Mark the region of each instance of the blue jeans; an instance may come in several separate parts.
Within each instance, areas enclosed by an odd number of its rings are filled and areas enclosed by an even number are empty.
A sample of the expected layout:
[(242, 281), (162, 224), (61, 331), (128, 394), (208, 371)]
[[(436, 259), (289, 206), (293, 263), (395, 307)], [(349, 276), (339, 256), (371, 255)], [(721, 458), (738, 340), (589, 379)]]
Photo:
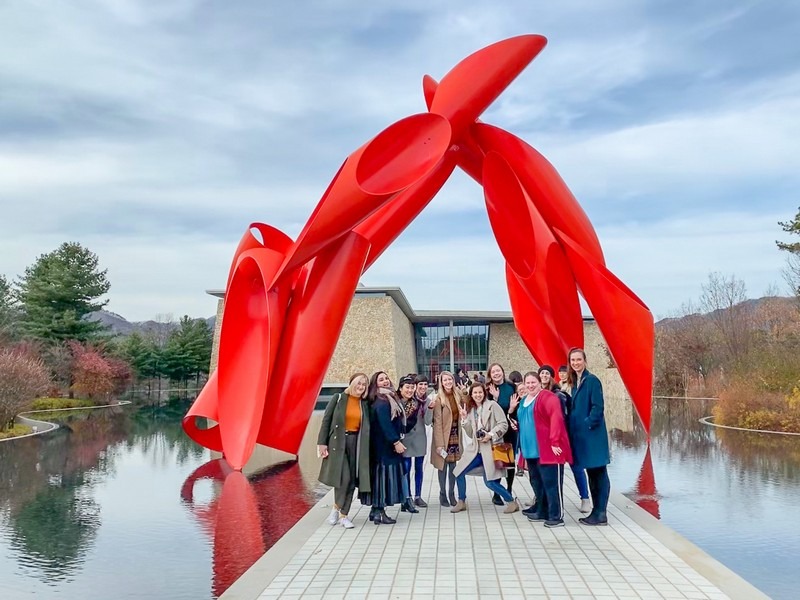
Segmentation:
[(581, 500), (589, 498), (589, 492), (586, 473), (582, 466), (574, 465), (570, 465)]
[[(482, 458), (479, 453), (455, 480), (459, 490), (459, 499), (466, 500), (466, 473), (474, 469), (479, 467), (483, 468)], [(483, 477), (485, 485), (494, 493), (498, 494), (505, 502), (509, 503), (513, 501), (513, 497), (509, 491), (500, 484), (500, 479), (492, 480), (487, 480), (484, 468)]]
[(412, 462), (413, 459), (415, 480), (415, 496), (420, 498), (422, 489), (424, 468), (424, 456), (420, 456), (416, 457), (404, 457), (406, 476), (406, 480), (408, 484), (409, 494), (411, 489), (410, 481), (410, 477)]

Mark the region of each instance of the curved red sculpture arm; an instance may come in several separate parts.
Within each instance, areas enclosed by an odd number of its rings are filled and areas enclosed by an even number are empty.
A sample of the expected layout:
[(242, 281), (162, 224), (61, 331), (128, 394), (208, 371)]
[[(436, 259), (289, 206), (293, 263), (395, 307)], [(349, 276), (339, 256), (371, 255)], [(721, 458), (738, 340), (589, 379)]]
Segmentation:
[(621, 281), (603, 265), (599, 263), (569, 235), (559, 230), (554, 231), (564, 248), (582, 295), (589, 306), (606, 341), (609, 351), (615, 362), (621, 377), (630, 395), (645, 430), (649, 435), (652, 403), (654, 324), (652, 315), (644, 303)]
[[(489, 152), (484, 161), (484, 185), (486, 205), (493, 231), (507, 263), (507, 282), (524, 291), (530, 299), (530, 305), (517, 297), (511, 305), (519, 331), (522, 325), (529, 323), (532, 331), (523, 336), (529, 348), (536, 347), (534, 356), (539, 364), (561, 364), (570, 347), (583, 345), (583, 327), (577, 291), (567, 261), (553, 235), (541, 218), (522, 187), (516, 175), (504, 158), (495, 152)], [(518, 310), (535, 310), (535, 319), (517, 318)], [(508, 272), (510, 268), (513, 278)]]
[(341, 331), (369, 250), (369, 242), (357, 233), (352, 232), (316, 257), (304, 288), (295, 291), (285, 322), (278, 355), (265, 400), (267, 407), (260, 421), (258, 442), (293, 454), (297, 453)]
[(460, 62), (443, 77), (433, 97), (430, 107), (431, 112), (445, 116), (452, 125), (454, 141), (458, 142), (466, 131), (503, 91), (543, 49), (548, 40), (540, 35), (522, 35), (494, 43), (468, 56)]
[(552, 165), (535, 149), (514, 135), (497, 127), (485, 124), (478, 123), (472, 126), (473, 135), (484, 152), (496, 151), (506, 159), (517, 176), (541, 215), (551, 228), (557, 228), (571, 236), (577, 242), (600, 264), (605, 264), (603, 253), (595, 231), (584, 211)]
[(451, 143), (451, 131), (449, 123), (443, 117), (429, 113), (421, 113), (401, 120), (390, 126), (348, 158), (315, 209), (287, 256), (279, 276), (298, 267), (318, 253), (326, 246), (344, 235), (397, 194), (420, 180), (440, 162)]
[(363, 273), (373, 264), (384, 251), (407, 227), (435, 196), (450, 176), (455, 168), (456, 157), (454, 151), (448, 151), (437, 166), (428, 174), (419, 181), (384, 205), (356, 227), (355, 231), (369, 241), (370, 245), (369, 253), (363, 268)]

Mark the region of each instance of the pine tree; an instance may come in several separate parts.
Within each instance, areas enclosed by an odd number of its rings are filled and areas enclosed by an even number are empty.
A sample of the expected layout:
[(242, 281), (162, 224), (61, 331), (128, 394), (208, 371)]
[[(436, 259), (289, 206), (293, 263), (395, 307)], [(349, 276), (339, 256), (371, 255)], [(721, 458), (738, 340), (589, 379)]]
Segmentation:
[(22, 310), (22, 327), (25, 333), (31, 337), (47, 341), (79, 340), (86, 341), (97, 339), (107, 330), (105, 326), (86, 318), (90, 313), (100, 310), (109, 300), (97, 301), (111, 288), (107, 278), (107, 270), (100, 270), (98, 256), (76, 242), (66, 242), (53, 252), (40, 256), (32, 266), (28, 267), (16, 286), (16, 295)]

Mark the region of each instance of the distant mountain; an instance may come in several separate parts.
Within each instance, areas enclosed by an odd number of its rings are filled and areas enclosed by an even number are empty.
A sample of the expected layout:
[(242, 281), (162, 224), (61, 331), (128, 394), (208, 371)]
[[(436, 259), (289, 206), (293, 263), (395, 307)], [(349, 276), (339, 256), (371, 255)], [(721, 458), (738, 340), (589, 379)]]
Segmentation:
[[(145, 333), (160, 333), (167, 334), (178, 326), (177, 321), (173, 322), (160, 322), (152, 320), (137, 322), (131, 322), (120, 315), (110, 311), (102, 310), (90, 314), (87, 318), (92, 321), (99, 322), (109, 327), (112, 333), (120, 335), (129, 335), (134, 332)], [(205, 320), (213, 332), (216, 320), (216, 315), (205, 319)]]
[[(736, 306), (742, 306), (753, 313), (769, 304), (775, 307), (786, 309), (795, 308), (799, 307), (797, 298), (793, 297), (771, 296), (768, 296), (756, 299), (749, 299)], [(719, 309), (710, 313), (703, 313), (697, 312), (692, 314), (675, 317), (668, 317), (660, 320), (655, 323), (656, 329), (665, 329), (669, 330), (672, 327), (680, 327), (685, 323), (690, 322), (694, 319), (708, 319), (720, 312), (728, 309)]]

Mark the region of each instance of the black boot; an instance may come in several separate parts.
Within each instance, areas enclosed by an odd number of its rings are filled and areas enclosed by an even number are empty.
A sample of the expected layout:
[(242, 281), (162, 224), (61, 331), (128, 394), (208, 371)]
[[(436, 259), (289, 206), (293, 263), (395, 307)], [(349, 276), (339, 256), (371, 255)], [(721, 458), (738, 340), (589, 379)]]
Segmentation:
[(457, 503), (457, 502), (454, 489), (450, 489), (452, 490), (449, 490), (449, 500), (450, 506), (455, 507)]
[(415, 506), (413, 501), (410, 497), (405, 500), (401, 506), (401, 512), (418, 513), (419, 511)]
[(373, 521), (380, 512), (380, 508), (372, 507), (370, 511), (369, 517), (369, 521)]
[(445, 492), (441, 491), (440, 492), (439, 497), (440, 505), (443, 506), (448, 507), (450, 506), (448, 498)]
[(505, 504), (501, 497), (500, 498), (499, 494), (495, 493), (492, 498), (492, 503), (495, 505), (502, 506)]
[(578, 519), (581, 524), (589, 526), (608, 526), (607, 514), (603, 511), (593, 511), (588, 517), (580, 518)]
[(395, 524), (396, 520), (391, 518), (385, 513), (385, 509), (380, 509), (373, 521), (376, 525), (383, 524)]

